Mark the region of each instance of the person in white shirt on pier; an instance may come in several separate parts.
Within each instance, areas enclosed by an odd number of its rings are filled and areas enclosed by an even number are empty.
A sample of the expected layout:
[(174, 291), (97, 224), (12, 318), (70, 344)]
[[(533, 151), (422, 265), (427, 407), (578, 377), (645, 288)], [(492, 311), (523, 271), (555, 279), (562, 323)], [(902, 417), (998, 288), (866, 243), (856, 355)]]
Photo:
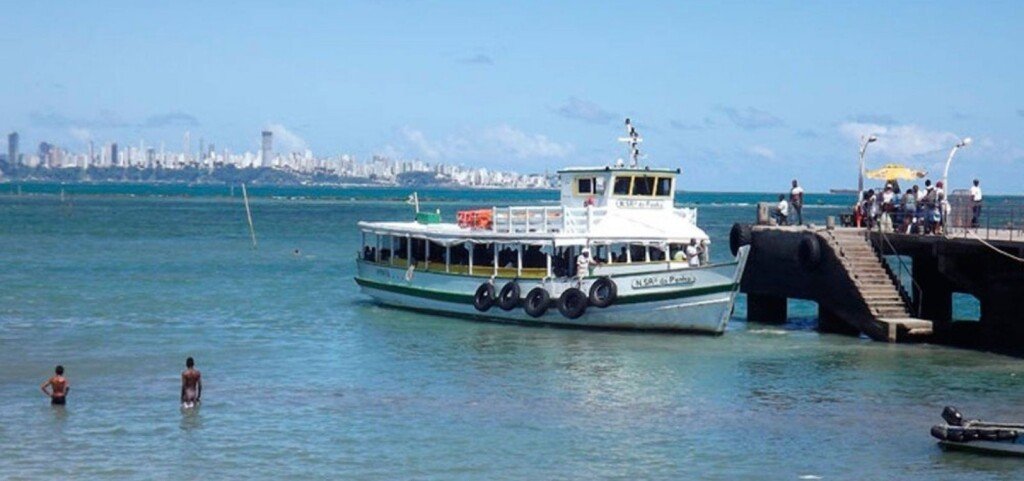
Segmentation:
[(791, 189), (789, 202), (793, 209), (794, 209), (797, 221), (797, 225), (802, 225), (802, 208), (804, 204), (804, 190), (799, 186), (798, 182), (795, 178), (792, 182), (792, 189)]
[(973, 185), (970, 189), (972, 218), (971, 216), (971, 227), (975, 229), (979, 227), (983, 196), (980, 186), (980, 182), (977, 178), (973, 180)]
[(775, 210), (775, 214), (777, 221), (778, 225), (782, 226), (784, 225), (788, 225), (789, 205), (784, 194), (780, 194), (778, 198), (779, 200)]

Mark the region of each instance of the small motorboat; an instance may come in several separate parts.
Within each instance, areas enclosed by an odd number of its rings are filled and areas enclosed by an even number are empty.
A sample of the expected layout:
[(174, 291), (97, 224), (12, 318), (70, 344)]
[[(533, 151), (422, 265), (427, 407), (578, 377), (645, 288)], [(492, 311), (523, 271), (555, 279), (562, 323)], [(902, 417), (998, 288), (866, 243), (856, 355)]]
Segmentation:
[(945, 423), (933, 426), (931, 430), (931, 435), (939, 440), (939, 444), (943, 449), (966, 451), (984, 454), (1006, 456), (1024, 456), (1024, 424), (986, 422), (979, 420), (965, 420), (962, 415), (955, 407), (946, 406), (941, 414)]

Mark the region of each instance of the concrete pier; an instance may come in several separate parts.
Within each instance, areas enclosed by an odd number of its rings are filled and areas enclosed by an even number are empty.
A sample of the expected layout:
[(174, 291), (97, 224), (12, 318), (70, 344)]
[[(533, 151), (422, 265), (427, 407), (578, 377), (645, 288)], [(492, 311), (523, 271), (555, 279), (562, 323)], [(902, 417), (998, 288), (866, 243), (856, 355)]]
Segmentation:
[[(740, 289), (748, 295), (748, 319), (753, 322), (778, 323), (786, 319), (786, 300), (790, 298), (814, 301), (819, 305), (819, 331), (866, 335), (881, 342), (922, 341), (999, 350), (1024, 351), (1024, 315), (1017, 305), (1024, 300), (1024, 265), (1003, 254), (1024, 258), (1024, 241), (993, 240), (985, 244), (976, 239), (878, 233), (855, 228), (815, 229), (803, 227), (753, 226), (737, 224), (729, 236), (732, 247), (748, 244), (752, 247)], [(981, 302), (981, 322), (954, 322), (953, 292), (970, 293)], [(904, 272), (899, 272), (883, 259), (895, 255), (902, 256)]]
[[(954, 238), (899, 234), (882, 234), (874, 232), (870, 236), (876, 247), (886, 255), (896, 254), (911, 257), (913, 267), (913, 278), (920, 286), (923, 295), (914, 301), (920, 305), (921, 316), (934, 322), (934, 342), (990, 349), (1020, 351), (1024, 349), (1024, 262), (1015, 259), (1024, 259), (1024, 239), (1017, 235), (1016, 240), (994, 238), (984, 241), (966, 236)], [(953, 322), (953, 296), (955, 292), (971, 294), (980, 301), (980, 318), (978, 322)]]

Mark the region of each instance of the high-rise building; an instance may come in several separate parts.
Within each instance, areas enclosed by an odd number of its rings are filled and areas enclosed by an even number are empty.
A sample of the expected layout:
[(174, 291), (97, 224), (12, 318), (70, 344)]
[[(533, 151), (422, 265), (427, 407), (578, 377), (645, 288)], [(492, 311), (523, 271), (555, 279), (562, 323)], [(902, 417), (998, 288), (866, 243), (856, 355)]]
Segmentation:
[(8, 155), (7, 160), (9, 165), (16, 165), (18, 162), (19, 151), (18, 153), (19, 135), (17, 132), (11, 132), (8, 136)]
[(262, 133), (262, 144), (261, 153), (262, 157), (261, 162), (261, 167), (272, 167), (272, 132), (265, 130)]
[(111, 166), (114, 167), (119, 166), (118, 147), (118, 143), (112, 143), (110, 152), (112, 153), (110, 157), (111, 161)]
[(45, 167), (53, 167), (53, 160), (51, 154), (54, 147), (53, 145), (49, 143), (44, 141), (39, 144), (38, 149), (38, 154), (40, 165), (43, 165)]

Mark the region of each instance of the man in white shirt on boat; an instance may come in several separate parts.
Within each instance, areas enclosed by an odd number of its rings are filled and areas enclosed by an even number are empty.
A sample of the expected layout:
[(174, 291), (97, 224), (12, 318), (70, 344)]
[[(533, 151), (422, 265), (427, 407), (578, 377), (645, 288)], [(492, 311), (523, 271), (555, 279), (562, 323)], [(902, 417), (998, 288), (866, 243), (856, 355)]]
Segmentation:
[(589, 270), (592, 265), (599, 265), (598, 261), (591, 256), (591, 252), (589, 247), (584, 247), (576, 260), (576, 277), (581, 280), (585, 277), (589, 275)]
[(687, 246), (686, 245), (685, 251), (689, 266), (692, 267), (700, 267), (700, 254), (701, 250), (697, 243), (697, 239), (692, 238)]

